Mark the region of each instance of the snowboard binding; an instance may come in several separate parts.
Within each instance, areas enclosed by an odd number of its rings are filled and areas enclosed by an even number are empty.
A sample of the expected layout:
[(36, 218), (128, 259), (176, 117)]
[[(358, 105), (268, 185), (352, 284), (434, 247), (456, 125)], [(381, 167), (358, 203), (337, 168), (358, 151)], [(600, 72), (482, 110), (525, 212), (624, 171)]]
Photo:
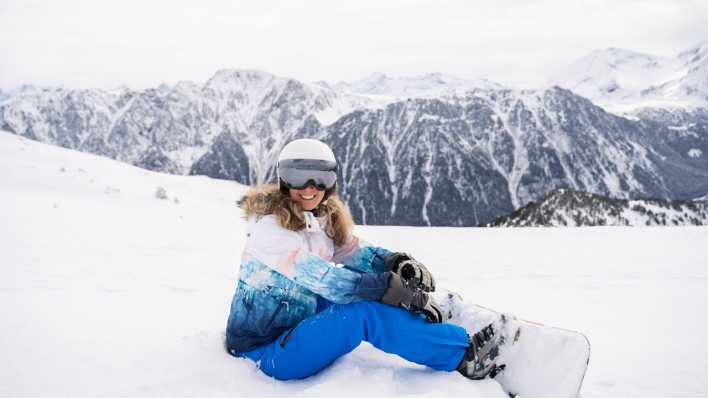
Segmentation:
[(507, 365), (496, 363), (499, 356), (500, 348), (506, 342), (500, 331), (506, 321), (506, 317), (502, 315), (499, 320), (488, 325), (469, 338), (469, 344), (464, 357), (457, 369), (461, 374), (470, 379), (475, 380), (480, 380), (487, 377), (494, 378), (504, 370)]
[[(542, 398), (577, 398), (585, 375), (590, 354), (590, 345), (586, 336), (579, 332), (550, 326), (517, 318), (511, 314), (499, 312), (476, 304), (465, 303), (459, 294), (439, 287), (432, 294), (439, 303), (448, 322), (462, 326), (468, 331), (468, 347), (464, 357), (456, 369), (465, 377), (473, 379), (489, 378), (498, 383), (509, 397)], [(491, 330), (487, 329), (491, 323)]]

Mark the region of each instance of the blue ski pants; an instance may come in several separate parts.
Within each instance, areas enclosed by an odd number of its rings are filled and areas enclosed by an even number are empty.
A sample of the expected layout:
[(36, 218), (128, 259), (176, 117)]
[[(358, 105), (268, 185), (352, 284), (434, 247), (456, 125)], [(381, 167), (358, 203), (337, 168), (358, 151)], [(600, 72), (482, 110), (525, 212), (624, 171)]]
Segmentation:
[(468, 336), (465, 329), (456, 325), (445, 323), (429, 323), (417, 315), (405, 310), (373, 301), (363, 301), (350, 304), (334, 304), (313, 316), (302, 321), (294, 328), (283, 333), (275, 341), (240, 355), (255, 361), (264, 373), (279, 380), (300, 379), (313, 375), (333, 362), (339, 357), (352, 351), (363, 341), (367, 341), (379, 349), (388, 353), (395, 354), (407, 360), (438, 370), (450, 371), (455, 370), (461, 361), (468, 343)]

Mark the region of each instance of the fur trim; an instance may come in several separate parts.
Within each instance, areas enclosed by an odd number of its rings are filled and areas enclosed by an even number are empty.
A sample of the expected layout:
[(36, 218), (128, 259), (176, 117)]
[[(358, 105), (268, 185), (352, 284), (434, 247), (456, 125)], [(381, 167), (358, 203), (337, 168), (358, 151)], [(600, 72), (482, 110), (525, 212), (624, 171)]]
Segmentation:
[[(302, 208), (299, 203), (293, 202), (289, 196), (283, 193), (277, 184), (258, 186), (250, 189), (238, 203), (239, 207), (243, 209), (245, 219), (273, 214), (280, 226), (289, 230), (298, 231), (305, 229), (305, 222)], [(323, 200), (313, 212), (319, 217), (325, 217), (325, 231), (337, 246), (341, 246), (349, 240), (352, 232), (353, 222), (350, 213), (334, 192), (327, 199)]]

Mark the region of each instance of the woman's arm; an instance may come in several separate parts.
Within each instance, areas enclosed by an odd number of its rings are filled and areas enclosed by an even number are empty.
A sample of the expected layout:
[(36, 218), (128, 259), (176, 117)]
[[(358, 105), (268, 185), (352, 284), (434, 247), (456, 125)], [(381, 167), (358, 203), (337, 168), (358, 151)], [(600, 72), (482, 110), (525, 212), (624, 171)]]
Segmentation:
[(405, 280), (413, 286), (423, 289), (425, 291), (435, 291), (435, 281), (433, 276), (423, 264), (416, 260), (408, 254), (399, 252), (393, 253), (384, 248), (373, 246), (361, 240), (355, 236), (351, 236), (349, 241), (345, 245), (335, 248), (333, 260), (355, 270), (362, 272), (386, 272), (390, 271), (398, 274)]
[(280, 227), (272, 217), (264, 217), (250, 224), (244, 257), (244, 261), (255, 259), (283, 276), (332, 302), (342, 304), (365, 300), (379, 300), (387, 288), (390, 275), (381, 271), (377, 272), (361, 273), (345, 268), (345, 264), (332, 263), (303, 249), (301, 237), (297, 233)]
[(333, 259), (336, 262), (361, 272), (374, 273), (389, 271), (386, 268), (386, 261), (393, 253), (386, 249), (381, 247), (374, 246), (353, 235), (352, 235), (344, 245), (335, 247)]

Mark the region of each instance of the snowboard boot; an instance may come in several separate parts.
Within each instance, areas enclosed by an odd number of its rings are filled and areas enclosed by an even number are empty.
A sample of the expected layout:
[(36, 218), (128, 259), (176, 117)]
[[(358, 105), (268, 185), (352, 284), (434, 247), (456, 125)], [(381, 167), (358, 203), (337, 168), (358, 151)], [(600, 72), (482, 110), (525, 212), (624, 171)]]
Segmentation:
[(504, 339), (501, 333), (506, 318), (503, 314), (500, 319), (490, 324), (479, 331), (469, 338), (469, 344), (461, 363), (456, 370), (469, 379), (480, 380), (488, 377), (493, 378), (505, 369), (505, 364), (497, 364), (500, 348), (504, 343)]

